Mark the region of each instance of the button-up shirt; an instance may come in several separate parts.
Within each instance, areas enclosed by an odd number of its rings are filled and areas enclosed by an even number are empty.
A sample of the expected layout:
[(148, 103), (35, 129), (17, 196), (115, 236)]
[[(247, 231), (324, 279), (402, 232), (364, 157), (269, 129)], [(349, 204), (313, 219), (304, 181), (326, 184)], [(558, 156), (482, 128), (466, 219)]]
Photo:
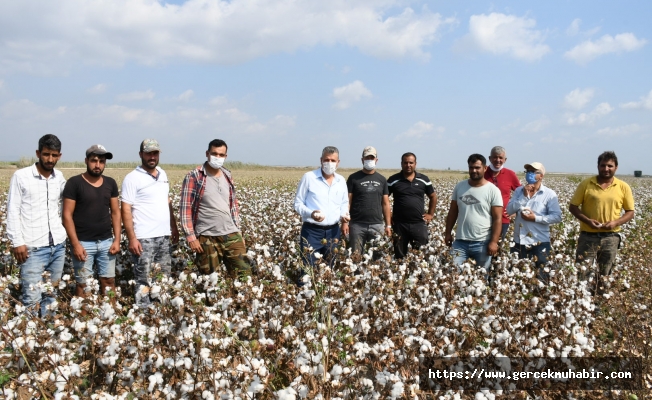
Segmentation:
[[(294, 207), (295, 211), (299, 213), (303, 221), (323, 226), (328, 226), (336, 224), (340, 220), (341, 216), (348, 214), (349, 210), (348, 203), (348, 191), (344, 177), (336, 173), (330, 186), (323, 177), (321, 169), (305, 173), (300, 182), (295, 196)], [(312, 212), (319, 209), (325, 218), (322, 222), (316, 222), (311, 216)]]
[[(180, 219), (182, 228), (186, 236), (188, 242), (196, 241), (196, 236), (195, 227), (199, 213), (199, 208), (206, 186), (206, 176), (205, 164), (189, 172), (185, 178), (182, 185), (180, 207)], [(232, 176), (229, 170), (223, 167), (219, 167), (225, 177), (229, 187), (229, 202), (231, 217), (236, 227), (240, 228), (239, 208)]]
[(15, 248), (24, 245), (31, 247), (44, 247), (50, 245), (50, 234), (52, 235), (53, 245), (57, 245), (65, 240), (67, 235), (62, 223), (61, 212), (61, 204), (62, 194), (66, 181), (62, 174), (59, 170), (54, 169), (48, 178), (41, 175), (35, 164), (29, 167), (23, 168), (14, 173), (11, 180), (8, 198), (7, 219), (7, 235)]
[[(559, 204), (558, 197), (554, 191), (541, 184), (539, 189), (530, 199), (525, 195), (523, 186), (515, 190), (511, 199), (507, 207), (507, 214), (512, 214), (517, 213), (514, 225), (514, 242), (523, 245), (532, 245), (542, 242), (550, 242), (549, 224), (560, 223), (562, 219), (562, 213)], [(534, 221), (527, 221), (523, 219), (520, 211), (521, 207), (528, 208), (533, 211), (536, 216)]]

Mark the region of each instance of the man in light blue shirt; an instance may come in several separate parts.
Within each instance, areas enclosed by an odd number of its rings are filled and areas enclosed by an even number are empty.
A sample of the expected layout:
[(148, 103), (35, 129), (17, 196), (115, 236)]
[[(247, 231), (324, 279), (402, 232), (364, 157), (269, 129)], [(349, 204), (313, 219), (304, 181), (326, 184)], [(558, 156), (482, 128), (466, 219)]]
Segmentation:
[(507, 207), (507, 214), (516, 214), (514, 226), (514, 247), (511, 248), (511, 252), (518, 253), (520, 258), (536, 258), (536, 264), (539, 269), (538, 278), (545, 283), (548, 282), (549, 275), (544, 269), (547, 262), (547, 257), (551, 250), (549, 225), (561, 222), (562, 216), (557, 194), (549, 188), (543, 185), (542, 181), (545, 174), (545, 167), (539, 161), (524, 165), (526, 172), (526, 185), (516, 189)]
[(321, 168), (308, 172), (302, 177), (297, 190), (294, 203), (295, 211), (300, 214), (303, 221), (300, 244), (304, 262), (314, 267), (318, 259), (323, 258), (330, 264), (331, 249), (340, 238), (340, 221), (349, 222), (348, 199), (348, 191), (345, 178), (335, 172), (339, 164), (339, 152), (336, 147), (328, 146), (323, 149), (320, 160)]

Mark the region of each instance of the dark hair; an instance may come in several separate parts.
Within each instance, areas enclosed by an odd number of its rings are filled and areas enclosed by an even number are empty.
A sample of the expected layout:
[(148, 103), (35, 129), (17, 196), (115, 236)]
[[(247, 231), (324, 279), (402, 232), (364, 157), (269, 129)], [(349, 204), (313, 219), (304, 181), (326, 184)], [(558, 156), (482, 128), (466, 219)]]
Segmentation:
[(405, 157), (411, 156), (415, 158), (415, 163), (417, 160), (417, 158), (415, 154), (411, 152), (405, 152), (401, 157), (401, 162), (403, 162)]
[(615, 164), (616, 167), (618, 167), (618, 160), (616, 155), (615, 152), (611, 151), (606, 151), (599, 155), (598, 160), (598, 166), (599, 166), (601, 162), (606, 161), (613, 160)]
[(228, 152), (228, 147), (225, 141), (224, 141), (220, 139), (214, 139), (209, 143), (207, 151), (208, 150), (209, 152), (211, 148), (214, 147), (220, 147), (224, 146), (227, 150)]
[(55, 135), (51, 134), (46, 134), (39, 139), (38, 146), (39, 153), (45, 147), (53, 150), (60, 151), (61, 149), (61, 143), (59, 139)]
[(470, 155), (467, 161), (467, 164), (473, 164), (477, 162), (477, 161), (481, 161), (482, 165), (484, 166), (488, 165), (486, 163), (486, 159), (483, 155), (476, 153), (471, 155)]

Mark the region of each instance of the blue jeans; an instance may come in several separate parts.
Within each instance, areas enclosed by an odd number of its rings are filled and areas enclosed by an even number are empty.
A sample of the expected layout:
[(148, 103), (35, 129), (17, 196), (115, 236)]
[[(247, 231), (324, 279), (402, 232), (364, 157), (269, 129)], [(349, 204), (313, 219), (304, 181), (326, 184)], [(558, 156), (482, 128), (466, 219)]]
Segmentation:
[[(328, 227), (324, 227), (308, 223), (303, 223), (301, 231), (301, 239), (300, 247), (302, 255), (302, 260), (307, 264), (313, 267), (320, 263), (315, 256), (316, 253), (321, 254), (322, 258), (328, 265), (332, 265), (332, 254), (331, 250), (337, 245), (333, 242), (336, 238), (339, 242), (340, 236), (340, 228), (339, 224), (335, 224)], [(314, 250), (306, 255), (308, 244)]]
[(488, 240), (484, 241), (473, 241), (461, 240), (455, 239), (452, 245), (451, 253), (454, 259), (453, 261), (455, 265), (461, 265), (469, 259), (475, 260), (477, 266), (484, 267), (487, 272), (489, 272), (491, 261), (491, 256), (488, 255)]
[(544, 269), (547, 263), (548, 254), (550, 253), (551, 249), (550, 242), (542, 242), (537, 245), (522, 245), (515, 242), (515, 246), (510, 248), (510, 253), (518, 253), (520, 259), (524, 259), (528, 258), (532, 259), (537, 258), (535, 263), (538, 269), (538, 279), (547, 284), (549, 280), (549, 274)]
[(113, 242), (113, 238), (94, 241), (80, 241), (80, 243), (87, 253), (86, 261), (79, 261), (73, 254), (72, 258), (76, 282), (81, 284), (85, 284), (87, 279), (92, 278), (93, 274), (93, 269), (94, 263), (97, 263), (98, 273), (98, 277), (111, 278), (115, 277), (115, 273), (116, 255), (109, 254), (109, 250)]
[[(61, 278), (63, 270), (65, 255), (65, 241), (57, 245), (34, 248), (28, 248), (28, 253), (29, 257), (24, 263), (20, 265), (20, 278), (22, 287), (21, 292), (21, 301), (23, 305), (29, 309), (35, 307), (40, 301), (40, 314), (42, 317), (48, 315), (47, 306), (55, 301), (56, 297), (56, 288), (50, 293), (43, 293), (39, 284), (51, 282), (53, 286), (56, 286)], [(50, 275), (49, 280), (45, 280), (42, 276), (44, 272), (49, 272)]]

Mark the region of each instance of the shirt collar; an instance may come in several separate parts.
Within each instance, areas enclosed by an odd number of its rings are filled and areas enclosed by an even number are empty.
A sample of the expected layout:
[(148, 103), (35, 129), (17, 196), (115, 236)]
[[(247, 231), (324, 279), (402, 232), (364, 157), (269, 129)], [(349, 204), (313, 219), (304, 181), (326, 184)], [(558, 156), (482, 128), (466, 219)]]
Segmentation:
[(148, 175), (157, 181), (161, 175), (161, 171), (159, 167), (158, 166), (156, 167), (157, 175), (155, 176), (150, 173), (140, 165), (136, 167), (136, 170), (142, 173), (144, 173)]
[[(41, 175), (36, 165), (38, 164), (34, 163), (31, 167), (32, 173), (34, 177), (38, 177), (40, 179), (50, 179), (45, 177)], [(56, 177), (55, 169), (53, 168), (51, 175), (52, 179)]]
[[(599, 182), (598, 181), (597, 176), (593, 176), (592, 178), (591, 176), (591, 182), (594, 184), (598, 186), (600, 186)], [(614, 176), (613, 180), (611, 184), (609, 187), (615, 186), (617, 185), (619, 181), (617, 177)]]

